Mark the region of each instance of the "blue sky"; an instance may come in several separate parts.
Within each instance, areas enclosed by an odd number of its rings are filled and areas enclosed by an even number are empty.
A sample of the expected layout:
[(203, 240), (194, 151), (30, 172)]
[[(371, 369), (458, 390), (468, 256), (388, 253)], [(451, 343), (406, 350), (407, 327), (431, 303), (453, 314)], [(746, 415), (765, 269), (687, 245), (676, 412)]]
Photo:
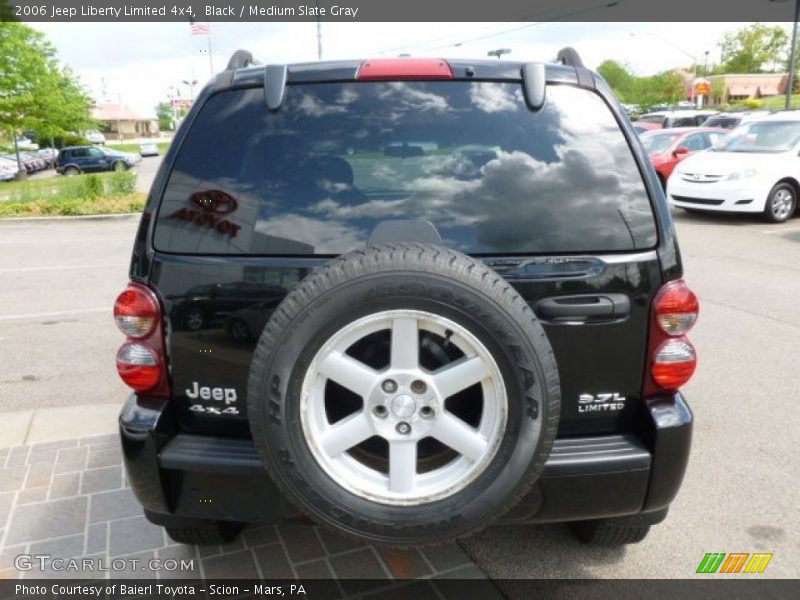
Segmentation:
[[(396, 55), (401, 52), (421, 56), (464, 57), (485, 58), (487, 51), (501, 47), (512, 49), (509, 57), (518, 60), (551, 60), (559, 48), (569, 45), (576, 48), (588, 66), (594, 68), (606, 58), (628, 63), (637, 73), (648, 74), (691, 63), (694, 55), (702, 63), (706, 49), (711, 63), (719, 59), (717, 42), (723, 33), (746, 25), (740, 23), (544, 23), (511, 31), (526, 24), (517, 23), (322, 23), (323, 59), (358, 58)], [(89, 90), (100, 100), (104, 92), (109, 102), (120, 99), (145, 116), (152, 115), (155, 104), (166, 97), (171, 86), (180, 87), (183, 95), (190, 93), (182, 81), (196, 79), (202, 84), (211, 74), (204, 36), (190, 36), (188, 23), (37, 23), (31, 25), (45, 32), (58, 50), (60, 59), (73, 67)], [(263, 62), (293, 62), (315, 60), (317, 55), (315, 23), (210, 23), (214, 70), (221, 70), (235, 49), (247, 48)]]

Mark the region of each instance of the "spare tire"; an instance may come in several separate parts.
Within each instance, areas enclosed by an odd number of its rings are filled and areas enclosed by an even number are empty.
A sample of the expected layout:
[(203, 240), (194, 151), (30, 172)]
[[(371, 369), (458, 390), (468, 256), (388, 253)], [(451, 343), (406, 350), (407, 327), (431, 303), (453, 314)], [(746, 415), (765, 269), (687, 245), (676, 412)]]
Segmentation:
[(341, 256), (304, 279), (276, 309), (259, 340), (251, 366), (248, 388), (248, 409), (253, 439), (268, 472), (293, 503), (316, 521), (371, 542), (402, 546), (449, 541), (484, 527), (514, 506), (540, 475), (557, 431), (560, 405), (559, 379), (553, 353), (544, 331), (526, 302), (501, 276), (478, 261), (452, 250), (429, 244), (379, 245)]

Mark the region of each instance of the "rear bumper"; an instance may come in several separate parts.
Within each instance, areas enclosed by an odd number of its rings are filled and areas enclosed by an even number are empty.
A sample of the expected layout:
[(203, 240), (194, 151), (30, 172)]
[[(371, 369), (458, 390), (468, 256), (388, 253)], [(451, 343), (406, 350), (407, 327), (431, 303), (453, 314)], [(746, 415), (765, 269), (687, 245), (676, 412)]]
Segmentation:
[[(616, 435), (558, 439), (546, 463), (543, 475), (525, 499), (504, 518), (505, 523), (540, 523), (653, 514), (653, 522), (659, 521), (677, 493), (683, 478), (689, 456), (693, 416), (681, 394), (647, 400), (646, 423), (640, 436)], [(169, 412), (159, 402), (131, 395), (120, 416), (120, 429), (125, 463), (131, 487), (151, 520), (164, 524), (173, 519), (203, 519), (251, 522), (276, 522), (295, 512), (274, 486), (264, 470), (251, 440), (193, 435), (177, 433)]]

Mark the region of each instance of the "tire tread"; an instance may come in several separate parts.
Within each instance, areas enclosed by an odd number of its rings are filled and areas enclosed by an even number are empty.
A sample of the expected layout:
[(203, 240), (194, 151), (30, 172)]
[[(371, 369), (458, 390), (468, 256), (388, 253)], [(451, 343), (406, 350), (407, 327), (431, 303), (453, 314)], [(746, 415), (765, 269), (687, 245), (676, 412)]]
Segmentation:
[[(473, 534), (490, 526), (519, 503), (540, 476), (555, 439), (560, 416), (560, 384), (555, 357), (546, 334), (529, 305), (503, 277), (482, 263), (459, 252), (445, 247), (421, 243), (404, 243), (400, 244), (382, 244), (340, 255), (309, 275), (289, 293), (267, 323), (254, 353), (248, 383), (248, 390), (258, 390), (260, 373), (268, 372), (274, 350), (279, 347), (281, 333), (303, 309), (305, 305), (322, 292), (362, 276), (367, 276), (384, 267), (404, 268), (447, 276), (478, 289), (493, 297), (496, 307), (507, 314), (524, 314), (525, 332), (536, 352), (546, 387), (544, 391), (544, 405), (540, 409), (546, 416), (541, 428), (540, 449), (531, 468), (502, 506), (497, 506), (492, 515), (473, 528), (468, 535)], [(267, 419), (261, 416), (252, 391), (249, 395), (248, 412), (255, 445), (270, 476), (282, 493), (292, 496), (268, 450), (260, 443), (268, 434), (266, 429)], [(447, 539), (387, 544), (396, 547), (436, 546), (454, 541), (463, 535)], [(336, 529), (338, 533), (363, 542), (363, 538), (344, 529)], [(330, 523), (309, 512), (310, 519), (330, 529)]]

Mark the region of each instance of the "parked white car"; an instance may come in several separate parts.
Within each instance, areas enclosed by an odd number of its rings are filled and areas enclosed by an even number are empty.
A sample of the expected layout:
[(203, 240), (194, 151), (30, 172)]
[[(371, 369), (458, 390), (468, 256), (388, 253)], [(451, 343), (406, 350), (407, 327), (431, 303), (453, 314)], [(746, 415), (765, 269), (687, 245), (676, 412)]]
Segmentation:
[(17, 138), (16, 142), (18, 149), (23, 150), (39, 150), (39, 145), (33, 142), (29, 138), (22, 136)]
[(17, 165), (13, 162), (4, 158), (0, 158), (0, 181), (9, 181), (15, 179), (17, 172)]
[(144, 157), (155, 156), (159, 156), (160, 152), (157, 144), (155, 143), (140, 143), (140, 156)]
[(98, 145), (103, 145), (106, 143), (106, 139), (104, 135), (97, 131), (87, 131), (85, 135), (86, 138), (90, 143)]
[(670, 204), (690, 210), (761, 213), (767, 221), (777, 223), (786, 221), (793, 215), (797, 207), (800, 182), (800, 111), (787, 111), (768, 116), (761, 120), (748, 122), (731, 131), (710, 150), (696, 153), (679, 164), (668, 181), (667, 194)]

